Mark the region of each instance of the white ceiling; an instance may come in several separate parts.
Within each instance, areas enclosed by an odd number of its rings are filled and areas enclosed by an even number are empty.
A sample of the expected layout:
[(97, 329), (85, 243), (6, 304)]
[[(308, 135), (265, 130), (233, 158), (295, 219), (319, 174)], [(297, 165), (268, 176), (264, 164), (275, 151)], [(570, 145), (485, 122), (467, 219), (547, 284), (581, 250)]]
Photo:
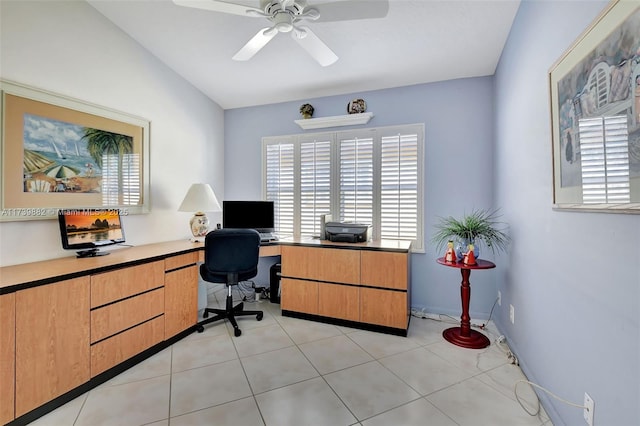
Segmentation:
[[(385, 18), (334, 22), (310, 22), (306, 24), (339, 56), (338, 62), (323, 68), (287, 34), (280, 33), (249, 61), (240, 62), (230, 59), (259, 29), (269, 26), (265, 18), (253, 18), (178, 6), (170, 0), (86, 0), (96, 9), (180, 75), (225, 109), (267, 104), (461, 78), (493, 75), (521, 0), (389, 0), (389, 12)], [(224, 0), (258, 7), (260, 0)], [(312, 7), (328, 0), (307, 0)]]

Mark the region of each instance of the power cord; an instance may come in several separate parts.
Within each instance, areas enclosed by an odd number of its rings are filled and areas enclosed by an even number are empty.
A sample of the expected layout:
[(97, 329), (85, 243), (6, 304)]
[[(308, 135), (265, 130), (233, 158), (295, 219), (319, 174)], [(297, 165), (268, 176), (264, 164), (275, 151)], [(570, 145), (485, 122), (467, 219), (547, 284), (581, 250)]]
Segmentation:
[(518, 402), (525, 412), (531, 416), (537, 416), (540, 412), (540, 400), (535, 392), (537, 404), (537, 409), (535, 413), (530, 412), (522, 403), (518, 394), (517, 389), (519, 383), (526, 383), (533, 387), (540, 389), (559, 401), (571, 406), (578, 408), (584, 409), (588, 409), (588, 407), (584, 405), (577, 404), (564, 399), (558, 396), (552, 392), (545, 388), (533, 382), (526, 380), (522, 379), (515, 382), (514, 387), (514, 394)]

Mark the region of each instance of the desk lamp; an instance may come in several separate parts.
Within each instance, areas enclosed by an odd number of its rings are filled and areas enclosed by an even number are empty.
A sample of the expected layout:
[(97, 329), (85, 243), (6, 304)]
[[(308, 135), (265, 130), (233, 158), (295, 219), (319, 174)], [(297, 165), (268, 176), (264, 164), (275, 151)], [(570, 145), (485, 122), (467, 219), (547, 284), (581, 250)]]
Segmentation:
[(178, 210), (179, 211), (196, 212), (190, 221), (190, 226), (193, 236), (191, 239), (192, 242), (203, 242), (205, 237), (209, 230), (209, 220), (204, 212), (206, 211), (213, 212), (217, 212), (221, 211), (220, 205), (210, 185), (202, 183), (196, 183), (191, 185), (187, 193)]

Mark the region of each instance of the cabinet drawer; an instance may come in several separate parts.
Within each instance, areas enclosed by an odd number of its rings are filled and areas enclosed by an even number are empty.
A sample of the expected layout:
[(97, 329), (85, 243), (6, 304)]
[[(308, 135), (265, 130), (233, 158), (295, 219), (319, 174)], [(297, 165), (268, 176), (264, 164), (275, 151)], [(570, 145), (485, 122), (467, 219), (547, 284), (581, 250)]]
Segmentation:
[(164, 261), (157, 261), (136, 266), (121, 269), (109, 272), (97, 274), (91, 276), (91, 308), (93, 308), (158, 287), (162, 286), (164, 282)]
[(281, 309), (310, 314), (317, 314), (318, 308), (318, 282), (303, 281), (283, 278), (280, 285), (281, 291)]
[(98, 341), (131, 327), (141, 323), (149, 319), (162, 314), (164, 310), (164, 288), (160, 288), (155, 290), (102, 307), (91, 312), (91, 343)]
[(388, 288), (396, 289), (407, 290), (408, 286), (408, 254), (404, 253), (399, 253), (376, 251), (362, 251), (361, 255), (362, 275), (362, 285)]
[(360, 317), (360, 313), (359, 304), (360, 306), (359, 293), (360, 289), (358, 287), (324, 283), (318, 283), (318, 314), (327, 317), (355, 321), (359, 321)]
[(360, 284), (360, 250), (302, 247), (284, 246), (281, 248), (282, 258), (282, 275), (290, 277), (323, 281), (343, 283), (356, 284)]
[(164, 316), (161, 316), (91, 346), (91, 378), (111, 368), (162, 341), (164, 334)]
[(408, 325), (408, 318), (409, 310), (407, 293), (403, 292), (366, 288), (362, 287), (360, 290), (360, 321), (365, 323), (374, 324), (406, 330)]
[(6, 424), (14, 419), (15, 366), (15, 293), (11, 293), (0, 296), (0, 402), (0, 424)]
[(165, 259), (165, 271), (169, 271), (197, 263), (198, 259), (198, 252), (191, 252), (185, 254), (173, 256), (169, 257)]

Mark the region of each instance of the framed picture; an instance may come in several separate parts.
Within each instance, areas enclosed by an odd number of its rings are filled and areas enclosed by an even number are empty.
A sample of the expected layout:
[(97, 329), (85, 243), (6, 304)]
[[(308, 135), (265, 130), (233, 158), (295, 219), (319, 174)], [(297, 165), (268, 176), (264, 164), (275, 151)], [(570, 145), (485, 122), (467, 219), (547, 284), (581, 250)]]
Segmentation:
[(60, 209), (106, 208), (119, 210), (122, 215), (147, 213), (149, 209), (149, 122), (141, 118), (67, 97), (4, 80), (0, 81), (2, 126), (1, 147), (2, 180), (0, 186), (0, 221), (35, 220), (56, 218)]
[(609, 4), (603, 12), (552, 67), (549, 73), (552, 125), (554, 209), (630, 213), (640, 213), (640, 30), (640, 3), (633, 1), (616, 1)]

